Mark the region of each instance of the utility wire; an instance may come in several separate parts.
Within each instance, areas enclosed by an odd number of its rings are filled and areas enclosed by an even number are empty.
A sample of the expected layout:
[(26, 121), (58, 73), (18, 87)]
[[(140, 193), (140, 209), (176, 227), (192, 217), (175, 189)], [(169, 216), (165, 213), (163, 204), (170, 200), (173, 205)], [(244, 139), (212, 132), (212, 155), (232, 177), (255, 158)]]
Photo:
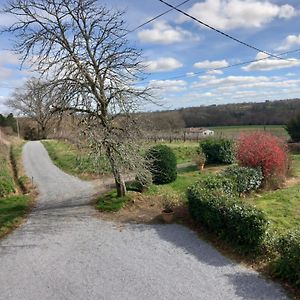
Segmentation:
[(230, 39), (256, 51), (261, 52), (268, 55), (268, 56), (283, 60), (288, 60), (267, 52), (256, 47), (245, 42), (226, 33), (196, 18), (175, 6), (174, 6), (163, 0), (158, 0), (174, 10), (175, 10), (188, 17), (199, 23), (204, 26)]
[[(145, 22), (140, 25), (129, 31), (127, 32), (130, 33), (131, 33), (152, 22), (157, 19), (170, 12), (174, 10), (175, 9), (171, 8), (162, 13)], [(192, 0), (186, 0), (182, 2), (175, 6), (175, 8), (177, 8), (181, 6), (190, 1)]]

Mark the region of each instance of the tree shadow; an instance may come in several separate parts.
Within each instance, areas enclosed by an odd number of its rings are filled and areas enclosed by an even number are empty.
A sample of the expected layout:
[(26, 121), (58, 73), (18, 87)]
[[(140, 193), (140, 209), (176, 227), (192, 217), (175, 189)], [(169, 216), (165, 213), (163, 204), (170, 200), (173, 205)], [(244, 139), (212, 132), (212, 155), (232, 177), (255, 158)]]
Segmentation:
[(285, 294), (282, 288), (276, 283), (272, 281), (266, 279), (259, 275), (259, 274), (252, 271), (246, 272), (238, 272), (230, 274), (225, 275), (233, 286), (235, 290), (235, 293), (239, 298), (244, 299), (254, 300), (261, 299), (272, 299), (276, 300), (283, 299), (289, 299)]
[(177, 224), (171, 224), (167, 225), (157, 224), (144, 225), (138, 224), (140, 225), (131, 225), (132, 229), (141, 231), (150, 230), (154, 230), (162, 240), (166, 241), (172, 244), (177, 248), (182, 249), (185, 253), (193, 255), (197, 259), (202, 263), (208, 265), (219, 267), (234, 265), (234, 263), (229, 259), (225, 257), (209, 244), (203, 240), (198, 237), (196, 233), (189, 229), (184, 226)]

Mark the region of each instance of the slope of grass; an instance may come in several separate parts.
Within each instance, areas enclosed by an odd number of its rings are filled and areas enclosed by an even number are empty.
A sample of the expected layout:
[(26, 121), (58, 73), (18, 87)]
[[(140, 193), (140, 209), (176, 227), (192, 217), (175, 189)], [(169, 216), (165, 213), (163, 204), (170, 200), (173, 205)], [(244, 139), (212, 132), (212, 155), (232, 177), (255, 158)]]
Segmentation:
[(94, 177), (100, 174), (104, 174), (110, 172), (104, 159), (98, 160), (93, 157), (89, 155), (87, 151), (79, 149), (73, 145), (67, 142), (54, 140), (48, 140), (42, 142), (48, 152), (49, 156), (56, 165), (67, 173), (81, 177), (83, 179), (89, 179)]
[(0, 238), (2, 237), (16, 227), (20, 223), (27, 212), (30, 206), (30, 197), (25, 195), (14, 195), (3, 198), (0, 198)]
[[(13, 171), (11, 164), (9, 160), (9, 145), (0, 144), (0, 188), (1, 192), (0, 197), (0, 238), (2, 237), (16, 227), (22, 220), (25, 215), (28, 211), (31, 204), (31, 200), (30, 196), (18, 194), (18, 186), (14, 179)], [(18, 143), (15, 148), (16, 154), (19, 160), (21, 158), (22, 144)]]

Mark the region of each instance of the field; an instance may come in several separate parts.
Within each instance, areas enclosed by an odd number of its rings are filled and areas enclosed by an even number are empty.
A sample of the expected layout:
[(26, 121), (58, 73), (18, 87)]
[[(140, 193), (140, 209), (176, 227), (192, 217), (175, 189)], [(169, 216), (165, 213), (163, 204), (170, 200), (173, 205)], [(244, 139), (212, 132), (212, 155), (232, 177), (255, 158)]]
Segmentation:
[(269, 132), (274, 135), (288, 140), (289, 136), (284, 127), (284, 125), (249, 125), (247, 126), (236, 126), (214, 127), (209, 127), (209, 129), (214, 131), (216, 136), (219, 137), (227, 137), (234, 138), (238, 137), (241, 133), (249, 133), (259, 131), (264, 131)]

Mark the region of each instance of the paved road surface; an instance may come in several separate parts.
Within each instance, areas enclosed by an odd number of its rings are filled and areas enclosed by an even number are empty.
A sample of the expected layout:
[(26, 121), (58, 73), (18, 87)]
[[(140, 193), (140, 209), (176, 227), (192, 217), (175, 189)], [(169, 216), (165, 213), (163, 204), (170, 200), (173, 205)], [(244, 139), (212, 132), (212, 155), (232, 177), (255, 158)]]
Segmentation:
[(25, 145), (23, 156), (27, 175), (32, 176), (40, 191), (38, 204), (24, 225), (6, 238), (0, 241), (0, 299), (7, 300), (85, 299), (140, 299), (159, 299), (206, 299), (210, 300), (225, 299), (287, 299), (279, 286), (236, 264), (223, 256), (185, 227), (177, 225), (127, 225), (123, 228), (117, 224), (100, 220), (94, 216), (94, 210), (88, 203), (95, 190), (94, 185), (65, 174), (53, 165), (41, 143), (37, 142), (30, 142)]

